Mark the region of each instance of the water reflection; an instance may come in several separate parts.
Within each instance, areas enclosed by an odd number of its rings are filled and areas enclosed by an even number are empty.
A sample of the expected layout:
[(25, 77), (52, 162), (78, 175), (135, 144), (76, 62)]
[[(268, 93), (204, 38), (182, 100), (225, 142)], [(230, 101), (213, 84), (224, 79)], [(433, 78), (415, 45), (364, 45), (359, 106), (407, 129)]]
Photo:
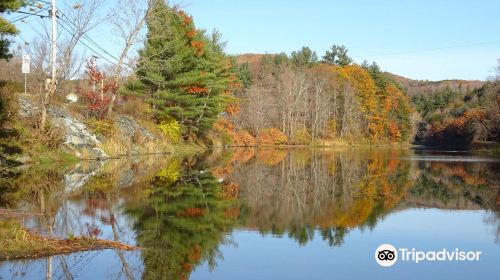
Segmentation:
[(231, 190), (220, 186), (216, 178), (201, 164), (174, 159), (158, 173), (152, 183), (150, 196), (136, 206), (128, 208), (128, 212), (137, 219), (133, 229), (137, 232), (137, 243), (146, 249), (142, 253), (145, 269), (142, 279), (186, 279), (195, 266), (206, 260), (213, 269), (216, 265), (216, 259), (219, 255), (218, 248), (219, 244), (226, 242), (226, 233), (230, 232), (239, 215), (239, 204), (232, 199)]
[[(464, 155), (444, 156), (407, 150), (387, 149), (346, 150), (324, 149), (238, 149), (234, 150), (215, 150), (201, 157), (181, 158), (150, 157), (124, 161), (110, 161), (101, 166), (82, 165), (67, 168), (23, 170), (2, 181), (0, 189), (0, 207), (11, 207), (41, 213), (24, 220), (27, 226), (40, 232), (64, 237), (82, 235), (140, 245), (144, 249), (133, 253), (110, 250), (78, 253), (31, 261), (4, 262), (0, 264), (0, 278), (38, 278), (42, 275), (60, 275), (64, 278), (77, 277), (143, 279), (187, 279), (201, 266), (217, 272), (217, 263), (224, 263), (221, 248), (234, 247), (246, 240), (239, 237), (243, 233), (256, 233), (260, 235), (285, 238), (305, 247), (319, 239), (328, 247), (339, 249), (349, 245), (346, 240), (349, 235), (358, 236), (358, 231), (376, 234), (378, 225), (394, 213), (419, 208), (432, 208), (452, 210), (446, 214), (453, 218), (460, 214), (459, 210), (476, 210), (484, 212), (482, 223), (485, 228), (494, 228), (491, 246), (498, 246), (500, 238), (500, 199), (498, 161)], [(403, 226), (406, 222), (394, 222), (393, 227)]]
[[(291, 152), (279, 162), (275, 160), (277, 157), (265, 155), (263, 161), (257, 160), (236, 167), (229, 179), (241, 186), (241, 196), (251, 210), (246, 223), (246, 227), (255, 228), (264, 233), (285, 234), (303, 244), (312, 238), (315, 228), (319, 229), (323, 238), (333, 245), (342, 245), (343, 236), (352, 228), (357, 227), (372, 228), (380, 218), (392, 209), (400, 200), (411, 185), (410, 176), (410, 166), (408, 162), (400, 162), (395, 154), (387, 153), (373, 153), (363, 156), (352, 153), (340, 153), (315, 151), (311, 152), (298, 150)], [(271, 165), (268, 158), (274, 160)]]
[(351, 228), (371, 229), (376, 225), (377, 221), (392, 211), (414, 206), (423, 207), (435, 207), (451, 209), (488, 209), (498, 212), (500, 200), (498, 185), (498, 163), (470, 162), (410, 161), (405, 159), (413, 152), (397, 150), (336, 151), (332, 150), (259, 150), (252, 161), (250, 155), (253, 150), (241, 150), (234, 153), (226, 165), (220, 165), (214, 168), (214, 172), (227, 184), (235, 184), (240, 187), (240, 197), (249, 209), (249, 214), (245, 222), (245, 227), (257, 229), (261, 232), (279, 235), (286, 234), (304, 245), (313, 235), (313, 230), (317, 228), (330, 245), (341, 245), (343, 237)]

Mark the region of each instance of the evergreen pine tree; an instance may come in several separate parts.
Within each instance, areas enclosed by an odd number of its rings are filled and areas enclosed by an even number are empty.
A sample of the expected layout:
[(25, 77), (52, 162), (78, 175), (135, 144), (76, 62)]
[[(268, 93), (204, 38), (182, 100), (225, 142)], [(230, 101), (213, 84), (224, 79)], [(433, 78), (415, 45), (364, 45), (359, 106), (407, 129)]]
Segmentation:
[(354, 61), (347, 55), (348, 51), (346, 47), (342, 45), (333, 45), (330, 50), (331, 51), (326, 51), (325, 55), (323, 57), (323, 62), (329, 64), (340, 66), (345, 66), (349, 65)]
[(237, 85), (237, 78), (233, 71), (233, 67), (230, 60), (223, 52), (224, 45), (220, 41), (220, 35), (216, 32), (210, 37), (195, 28), (192, 18), (180, 10), (168, 6), (162, 1), (154, 1), (151, 7), (147, 22), (148, 28), (147, 40), (144, 47), (140, 52), (140, 59), (137, 71), (138, 75), (149, 90), (151, 95), (151, 101), (154, 106), (154, 117), (158, 123), (176, 121), (181, 124), (185, 137), (195, 134), (199, 136), (204, 132), (210, 129), (230, 98), (229, 91), (231, 87)]
[[(14, 35), (18, 33), (18, 31), (14, 25), (8, 21), (2, 16), (0, 16), (0, 59), (10, 59), (13, 55), (9, 52), (9, 48), (11, 41), (6, 36)], [(0, 3), (0, 13), (7, 13), (18, 10), (20, 8), (25, 5), (25, 1), (21, 0), (2, 0)]]

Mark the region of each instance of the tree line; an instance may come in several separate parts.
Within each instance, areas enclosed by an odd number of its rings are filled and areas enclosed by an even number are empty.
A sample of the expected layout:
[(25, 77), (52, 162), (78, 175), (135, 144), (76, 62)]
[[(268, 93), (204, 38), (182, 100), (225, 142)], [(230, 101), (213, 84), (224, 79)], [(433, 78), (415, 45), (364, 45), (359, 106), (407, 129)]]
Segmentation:
[(440, 146), (468, 147), (471, 143), (485, 141), (500, 142), (500, 84), (498, 78), (495, 78), (490, 81), (486, 82), (482, 87), (471, 90), (454, 90), (449, 87), (442, 89), (429, 92), (425, 92), (414, 95), (411, 99), (412, 104), (420, 114), (422, 120), (419, 125), (415, 139), (417, 143), (422, 143), (427, 145)]
[(291, 144), (308, 144), (327, 139), (341, 139), (359, 142), (407, 142), (412, 136), (412, 119), (414, 112), (407, 97), (390, 77), (381, 71), (376, 62), (369, 65), (366, 61), (361, 65), (355, 64), (347, 54), (347, 49), (343, 46), (334, 45), (320, 60), (310, 48), (305, 47), (290, 54), (264, 55), (253, 72), (246, 64), (241, 67), (240, 76), (244, 80), (251, 80), (244, 89), (237, 92), (240, 103), (240, 112), (229, 117), (237, 129), (247, 131), (252, 135), (258, 135), (273, 127), (280, 130)]

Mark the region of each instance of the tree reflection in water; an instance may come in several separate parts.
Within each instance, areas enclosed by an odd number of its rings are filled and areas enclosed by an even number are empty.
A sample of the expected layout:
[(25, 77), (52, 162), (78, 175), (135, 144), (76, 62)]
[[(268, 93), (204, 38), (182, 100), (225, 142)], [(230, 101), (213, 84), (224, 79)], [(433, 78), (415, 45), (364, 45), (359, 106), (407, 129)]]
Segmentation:
[(322, 150), (238, 149), (233, 151), (224, 150), (210, 154), (198, 162), (173, 160), (157, 174), (151, 187), (150, 197), (128, 211), (137, 219), (136, 227), (138, 244), (144, 247), (143, 257), (145, 266), (144, 278), (186, 279), (196, 266), (206, 261), (213, 269), (220, 254), (217, 247), (227, 242), (227, 237), (234, 227), (257, 230), (263, 234), (285, 235), (304, 245), (311, 241), (317, 231), (329, 246), (341, 246), (349, 231), (357, 228), (370, 230), (388, 213), (410, 207), (431, 206), (442, 208), (478, 209), (485, 208), (498, 212), (498, 187), (490, 182), (498, 182), (497, 176), (488, 165), (481, 163), (421, 163), (405, 159), (411, 151), (397, 150), (368, 150), (361, 152)]
[[(410, 163), (399, 160), (395, 151), (383, 152), (369, 152), (364, 156), (347, 152), (342, 153), (305, 149), (303, 150), (257, 150), (254, 160), (249, 160), (248, 152), (236, 151), (228, 166), (219, 166), (215, 168), (216, 173), (224, 179), (240, 186), (240, 197), (249, 209), (249, 215), (245, 222), (246, 227), (258, 229), (261, 233), (271, 233), (277, 235), (286, 234), (304, 245), (313, 238), (316, 228), (331, 247), (341, 245), (344, 237), (350, 229), (357, 227), (373, 227), (378, 219), (395, 207), (411, 184), (410, 171)], [(243, 155), (244, 163), (239, 162), (239, 155)]]
[[(330, 149), (238, 149), (229, 155), (223, 152), (217, 157), (211, 156), (213, 173), (227, 185), (232, 184), (238, 186), (240, 198), (249, 212), (243, 226), (259, 230), (262, 234), (287, 235), (304, 245), (314, 237), (314, 233), (316, 229), (330, 246), (341, 246), (346, 233), (355, 228), (372, 229), (378, 221), (391, 212), (409, 207), (430, 207), (460, 209), (487, 209), (499, 214), (500, 197), (498, 186), (499, 178), (494, 170), (498, 163), (473, 162), (420, 162), (407, 160), (413, 152), (408, 150), (386, 149), (352, 150), (338, 151)], [(456, 201), (454, 205), (450, 205), (450, 200)], [(217, 158), (227, 159), (222, 161)]]
[(129, 213), (137, 218), (136, 228), (138, 245), (144, 247), (143, 256), (145, 268), (143, 276), (144, 279), (186, 279), (195, 266), (206, 260), (212, 268), (216, 266), (216, 260), (219, 255), (218, 246), (226, 241), (226, 235), (233, 227), (239, 215), (239, 207), (235, 200), (229, 197), (230, 193), (220, 185), (215, 177), (202, 165), (197, 164), (191, 165), (186, 161), (173, 160), (165, 168), (160, 171), (152, 183), (150, 197), (134, 208), (129, 209)]
[[(118, 250), (114, 252), (121, 267), (115, 267), (113, 274), (130, 279), (140, 277), (147, 279), (187, 279), (195, 268), (205, 262), (213, 269), (220, 256), (219, 245), (231, 243), (230, 234), (234, 229), (254, 230), (264, 234), (289, 237), (304, 246), (318, 235), (330, 246), (341, 246), (349, 232), (355, 229), (372, 230), (380, 220), (390, 213), (413, 207), (430, 207), (444, 209), (488, 209), (485, 222), (495, 227), (497, 243), (500, 238), (500, 178), (498, 162), (410, 160), (415, 152), (408, 150), (376, 149), (337, 150), (327, 149), (260, 149), (217, 150), (196, 159), (144, 159), (139, 161), (109, 162), (82, 187), (69, 193), (62, 184), (63, 170), (42, 170), (30, 169), (0, 180), (0, 203), (2, 207), (23, 208), (43, 215), (29, 222), (39, 230), (65, 237), (71, 234), (84, 235), (136, 244), (143, 248), (138, 260), (130, 262), (128, 256)], [(69, 275), (75, 271), (72, 267), (86, 267), (65, 256), (46, 260), (52, 270)]]

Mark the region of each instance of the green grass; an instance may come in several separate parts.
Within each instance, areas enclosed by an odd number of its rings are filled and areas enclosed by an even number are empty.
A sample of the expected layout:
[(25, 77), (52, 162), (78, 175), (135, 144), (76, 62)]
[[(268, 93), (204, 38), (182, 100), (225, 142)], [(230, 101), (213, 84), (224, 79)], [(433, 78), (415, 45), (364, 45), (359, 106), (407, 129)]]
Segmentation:
[(173, 146), (173, 154), (180, 157), (194, 155), (200, 153), (201, 153), (207, 149), (205, 146), (203, 146), (196, 144), (192, 142), (182, 142)]
[(33, 238), (31, 234), (22, 228), (22, 227), (18, 222), (13, 219), (4, 221), (0, 221), (0, 244), (2, 244), (2, 247), (0, 251), (0, 259), (7, 259), (18, 256), (30, 256), (34, 252), (44, 251), (50, 249), (50, 244), (43, 239)]
[(51, 165), (56, 164), (64, 167), (72, 165), (81, 160), (72, 154), (60, 151), (49, 151), (47, 150), (35, 155), (33, 158), (33, 161), (39, 164), (44, 165)]

